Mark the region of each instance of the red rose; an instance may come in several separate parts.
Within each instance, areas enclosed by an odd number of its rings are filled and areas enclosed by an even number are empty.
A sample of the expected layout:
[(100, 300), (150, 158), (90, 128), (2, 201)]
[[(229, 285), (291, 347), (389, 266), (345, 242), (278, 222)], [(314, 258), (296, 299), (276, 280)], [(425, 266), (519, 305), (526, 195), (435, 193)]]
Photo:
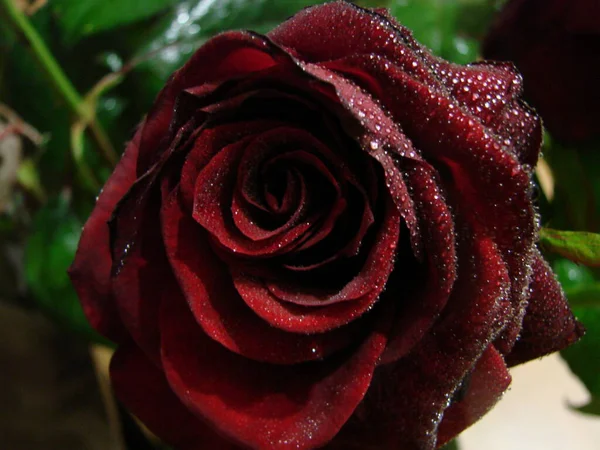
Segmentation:
[(486, 38), (483, 48), (484, 55), (489, 58), (514, 61), (525, 79), (525, 95), (539, 111), (545, 124), (552, 134), (563, 140), (578, 140), (600, 136), (600, 87), (598, 83), (600, 67), (600, 3), (596, 0), (511, 0), (501, 12)]
[(519, 99), (522, 81), (510, 65), (485, 63), (459, 67), (432, 56), (384, 11), (367, 11), (342, 0), (304, 10), (266, 36), (245, 32), (223, 33), (205, 44), (167, 84), (106, 185), (83, 232), (71, 275), (90, 321), (102, 333), (119, 344), (110, 369), (117, 396), (155, 433), (179, 449), (286, 448), (434, 449), (480, 418), (497, 400), (510, 381), (507, 367), (565, 347), (581, 334), (552, 273), (535, 248), (536, 220), (531, 198), (531, 168), (538, 156), (541, 131), (538, 119)]

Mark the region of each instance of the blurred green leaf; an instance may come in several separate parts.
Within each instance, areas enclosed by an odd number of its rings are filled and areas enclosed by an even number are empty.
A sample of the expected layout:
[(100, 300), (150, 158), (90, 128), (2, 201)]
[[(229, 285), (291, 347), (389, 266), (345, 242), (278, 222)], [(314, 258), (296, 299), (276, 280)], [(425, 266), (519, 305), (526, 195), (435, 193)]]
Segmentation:
[(136, 97), (145, 99), (145, 103), (140, 109), (147, 110), (156, 95), (171, 74), (185, 63), (197, 48), (209, 38), (222, 31), (234, 29), (249, 29), (263, 33), (269, 30), (303, 8), (322, 2), (318, 0), (290, 0), (286, 1), (276, 0), (196, 0), (181, 2), (161, 17), (156, 24), (143, 30), (130, 42), (137, 50), (135, 54), (138, 57), (150, 54), (153, 56), (139, 66), (134, 75), (135, 81), (132, 86), (137, 92)]
[(591, 403), (578, 409), (583, 412), (596, 414), (600, 412), (597, 408), (600, 397), (600, 283), (595, 280), (591, 270), (566, 259), (559, 259), (554, 262), (553, 268), (560, 282), (564, 289), (575, 316), (586, 328), (586, 333), (580, 341), (568, 348), (561, 351), (561, 356), (565, 359), (573, 373), (581, 380), (589, 391), (592, 397)]
[(22, 161), (17, 172), (17, 178), (21, 186), (26, 190), (31, 193), (41, 202), (45, 201), (46, 194), (40, 180), (39, 174), (37, 168), (31, 158), (29, 158)]
[(0, 98), (4, 98), (5, 94), (4, 82), (10, 67), (9, 60), (6, 56), (9, 54), (15, 45), (16, 41), (16, 37), (13, 31), (10, 27), (4, 25), (0, 27)]
[(483, 32), (489, 25), (497, 6), (489, 0), (458, 0), (454, 1), (440, 0), (391, 0), (388, 5), (393, 16), (397, 18), (400, 23), (412, 30), (416, 39), (437, 55), (459, 64), (465, 64), (473, 61), (477, 58), (479, 51), (479, 40)]
[(591, 284), (595, 282), (593, 273), (589, 268), (577, 264), (567, 259), (558, 258), (553, 264), (553, 268), (561, 284), (565, 290), (578, 289)]
[[(583, 324), (587, 329), (586, 334), (579, 342), (561, 352), (561, 354), (568, 364), (571, 369), (584, 384), (591, 394), (592, 398), (590, 403), (578, 409), (583, 412), (594, 414), (600, 414), (600, 373), (600, 306), (593, 307), (574, 307), (573, 311), (575, 315)], [(596, 305), (600, 304), (600, 299), (596, 299)], [(569, 291), (567, 295), (569, 298)]]
[(74, 257), (82, 227), (82, 223), (71, 210), (69, 197), (64, 194), (50, 200), (46, 205), (38, 211), (33, 220), (32, 229), (27, 242), (25, 252), (25, 275), (28, 286), (39, 306), (50, 316), (65, 327), (96, 341), (105, 342), (89, 325), (85, 317), (77, 296), (67, 275), (67, 270)]
[[(26, 121), (49, 139), (40, 148), (36, 148), (32, 159), (38, 167), (41, 186), (48, 191), (63, 185), (68, 161), (70, 113), (65, 103), (55, 91), (48, 78), (31, 53), (29, 47), (17, 39), (16, 33), (15, 38), (9, 41), (0, 58), (0, 65), (7, 65), (2, 80), (1, 102), (7, 105)], [(30, 18), (32, 24), (49, 46), (53, 40), (51, 17), (47, 8), (43, 8)], [(0, 36), (5, 33), (10, 33), (11, 28), (2, 23), (0, 27)]]
[(576, 288), (571, 289), (567, 291), (569, 303), (573, 308), (600, 308), (600, 283), (596, 283), (590, 284), (586, 284)]
[(600, 266), (600, 234), (584, 232), (562, 231), (546, 228), (541, 228), (539, 237), (541, 246), (546, 250), (551, 251), (580, 264), (595, 267)]
[(52, 0), (50, 4), (64, 32), (65, 40), (71, 44), (84, 36), (93, 34), (150, 17), (176, 4), (179, 0)]

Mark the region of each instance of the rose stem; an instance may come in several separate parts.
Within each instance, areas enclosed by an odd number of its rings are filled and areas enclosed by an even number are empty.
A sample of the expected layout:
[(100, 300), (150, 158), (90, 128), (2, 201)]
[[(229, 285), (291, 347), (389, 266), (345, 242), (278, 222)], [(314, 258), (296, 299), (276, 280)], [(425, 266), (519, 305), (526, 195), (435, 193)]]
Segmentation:
[(38, 61), (44, 69), (70, 108), (83, 123), (89, 124), (89, 128), (105, 159), (114, 167), (117, 161), (118, 157), (101, 125), (97, 120), (94, 113), (83, 100), (55, 59), (39, 34), (22, 11), (16, 5), (14, 0), (0, 0), (4, 5), (13, 24), (24, 36)]

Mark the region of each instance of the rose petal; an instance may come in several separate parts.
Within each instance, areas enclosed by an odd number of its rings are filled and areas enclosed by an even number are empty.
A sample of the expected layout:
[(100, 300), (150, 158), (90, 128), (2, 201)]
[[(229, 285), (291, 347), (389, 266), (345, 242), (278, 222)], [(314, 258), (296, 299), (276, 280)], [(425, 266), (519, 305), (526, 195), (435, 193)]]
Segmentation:
[(213, 38), (197, 50), (187, 63), (173, 75), (165, 87), (159, 94), (144, 124), (140, 146), (141, 150), (136, 173), (140, 175), (146, 172), (157, 160), (160, 154), (173, 137), (169, 135), (169, 130), (177, 97), (186, 89), (207, 83), (211, 83), (246, 75), (271, 67), (278, 62), (269, 54), (268, 46), (264, 40), (249, 32), (232, 31), (221, 34)]
[[(357, 65), (356, 60), (370, 60), (383, 66), (394, 65), (410, 76), (434, 89), (446, 88), (450, 91), (445, 93), (456, 100), (489, 127), (510, 141), (509, 146), (514, 146), (523, 163), (534, 166), (537, 160), (541, 138), (541, 124), (538, 117), (519, 99), (522, 93), (522, 79), (511, 63), (486, 62), (460, 66), (436, 57), (419, 44), (412, 36), (412, 32), (401, 24), (385, 10), (365, 10), (345, 4), (334, 9), (346, 16), (350, 15), (365, 28), (376, 27), (370, 32), (375, 35), (361, 41), (361, 51), (338, 51), (335, 56), (329, 55), (324, 66), (342, 71), (353, 79), (358, 74), (364, 81), (370, 74), (362, 72), (363, 62)], [(289, 36), (284, 33), (286, 39), (299, 39), (298, 45), (305, 46), (304, 33), (295, 34), (293, 29)], [(391, 39), (397, 45), (391, 46), (381, 44)], [(375, 95), (385, 102), (390, 97), (386, 95)], [(321, 33), (330, 33), (330, 27), (325, 26)], [(376, 86), (380, 89), (377, 82), (371, 83), (367, 82), (367, 86)], [(333, 60), (342, 58), (345, 63)], [(347, 45), (348, 41), (341, 40), (343, 45)], [(271, 37), (277, 40), (279, 35)], [(340, 26), (333, 29), (340, 30)]]
[(285, 48), (293, 49), (294, 56), (306, 62), (323, 62), (358, 54), (380, 54), (394, 61), (402, 59), (405, 52), (410, 52), (419, 45), (412, 39), (412, 33), (404, 27), (402, 33), (397, 33), (386, 18), (378, 14), (345, 1), (333, 1), (328, 3), (307, 8), (297, 14), (268, 33), (268, 37), (277, 44)]
[[(304, 306), (324, 306), (340, 302), (357, 300), (373, 293), (377, 296), (384, 288), (387, 280), (393, 268), (393, 259), (399, 237), (401, 218), (392, 200), (388, 196), (384, 209), (384, 215), (373, 244), (369, 250), (364, 263), (357, 274), (339, 290), (332, 292), (327, 286), (314, 289), (296, 284), (287, 284), (276, 279), (268, 280), (264, 286), (271, 294), (282, 300)], [(250, 291), (244, 290), (242, 294), (248, 304), (252, 306), (262, 301), (255, 298), (245, 298)], [(239, 268), (231, 268), (235, 283), (238, 278), (245, 278), (245, 274), (239, 272)], [(265, 297), (264, 301), (269, 302), (270, 296), (264, 291), (258, 296)], [(261, 291), (254, 290), (253, 295)]]
[(508, 315), (508, 296), (510, 288), (510, 278), (500, 252), (492, 240), (472, 230), (465, 230), (459, 248), (459, 274), (455, 287), (442, 316), (435, 324), (432, 332), (428, 333), (407, 356), (394, 363), (381, 366), (377, 369), (369, 392), (353, 417), (341, 431), (332, 448), (390, 449), (405, 448), (429, 450), (436, 448), (436, 432), (450, 398), (504, 325)]
[(112, 253), (112, 275), (118, 275), (126, 263), (129, 255), (133, 254), (132, 249), (137, 243), (138, 236), (145, 225), (140, 222), (144, 212), (151, 202), (156, 200), (155, 196), (160, 194), (159, 178), (163, 176), (163, 181), (169, 178), (166, 172), (173, 167), (173, 156), (177, 153), (181, 154), (193, 141), (197, 132), (193, 130), (196, 125), (195, 121), (192, 119), (180, 129), (168, 148), (160, 156), (160, 160), (148, 171), (142, 176), (137, 178), (115, 207), (113, 213), (108, 222), (110, 241), (110, 249)]
[(310, 228), (310, 223), (303, 222), (279, 235), (259, 241), (252, 240), (243, 235), (236, 227), (231, 214), (230, 207), (237, 176), (238, 165), (246, 148), (255, 137), (248, 137), (241, 141), (224, 148), (212, 158), (199, 174), (196, 181), (193, 217), (201, 225), (224, 247), (237, 254), (258, 257), (271, 257), (286, 250), (286, 247), (292, 244)]
[(432, 168), (419, 162), (403, 161), (402, 166), (419, 217), (420, 227), (424, 242), (424, 261), (422, 265), (420, 280), (406, 265), (414, 266), (416, 262), (400, 254), (394, 271), (390, 277), (391, 284), (385, 291), (383, 301), (402, 301), (385, 354), (382, 358), (383, 362), (395, 361), (404, 356), (415, 346), (430, 329), (445, 306), (452, 291), (456, 277), (457, 261), (453, 216), (446, 202), (446, 198), (439, 186), (439, 179)]
[(313, 83), (313, 89), (321, 89), (324, 94), (328, 95), (331, 101), (341, 103), (355, 123), (346, 130), (371, 156), (381, 163), (384, 170), (386, 185), (409, 230), (414, 253), (419, 257), (421, 253), (421, 239), (412, 201), (402, 177), (395, 168), (395, 164), (388, 152), (392, 151), (396, 155), (404, 158), (422, 161), (418, 152), (390, 118), (373, 98), (352, 83), (328, 70), (316, 65), (304, 65), (299, 63), (305, 72), (321, 82), (321, 85)]
[[(355, 323), (350, 326), (325, 335), (300, 335), (288, 333), (271, 326), (254, 313), (244, 302), (233, 286), (233, 282), (227, 268), (216, 256), (211, 249), (207, 235), (198, 224), (184, 214), (178, 201), (177, 191), (174, 191), (164, 203), (162, 213), (163, 234), (165, 245), (170, 262), (189, 306), (199, 325), (206, 334), (230, 350), (251, 359), (279, 364), (289, 364), (322, 358), (344, 347), (361, 335), (361, 323)], [(173, 301), (179, 297), (178, 288), (173, 288)]]
[(300, 306), (290, 302), (283, 302), (272, 294), (265, 286), (263, 281), (254, 277), (242, 274), (234, 274), (233, 278), (236, 289), (246, 304), (259, 316), (273, 326), (287, 332), (305, 334), (320, 333), (335, 329), (356, 320), (373, 306), (377, 300), (378, 296), (377, 292), (371, 292), (360, 298), (352, 301), (335, 303), (327, 306), (319, 307), (308, 307)]
[(519, 329), (527, 299), (525, 293), (530, 274), (529, 263), (533, 252), (535, 223), (533, 207), (529, 193), (531, 171), (520, 163), (513, 153), (504, 148), (499, 138), (454, 104), (452, 100), (390, 66), (379, 78), (388, 95), (395, 103), (388, 105), (389, 112), (403, 125), (407, 135), (429, 160), (443, 163), (450, 169), (451, 179), (443, 181), (456, 191), (454, 196), (461, 213), (478, 219), (485, 226), (503, 253), (509, 267), (512, 283), (513, 327), (509, 327), (496, 346), (505, 353), (509, 351), (518, 335), (511, 331)]
[(81, 302), (88, 321), (99, 333), (116, 342), (121, 342), (126, 334), (118, 314), (111, 289), (110, 275), (112, 265), (111, 252), (109, 246), (109, 228), (107, 223), (115, 207), (121, 198), (128, 190), (134, 182), (136, 177), (136, 162), (139, 149), (140, 131), (138, 131), (133, 139), (128, 145), (123, 156), (98, 197), (95, 208), (84, 227), (74, 261), (69, 270), (69, 275)]
[(477, 362), (474, 369), (465, 379), (466, 386), (459, 388), (467, 390), (461, 394), (462, 398), (452, 402), (445, 412), (439, 427), (437, 445), (440, 447), (477, 421), (484, 415), (498, 402), (512, 381), (503, 358), (497, 350), (491, 344)]
[(158, 329), (156, 325), (158, 321), (158, 311), (163, 292), (168, 286), (167, 280), (173, 277), (162, 244), (159, 209), (160, 203), (160, 192), (156, 186), (153, 197), (136, 213), (143, 225), (136, 235), (135, 245), (130, 246), (126, 262), (112, 278), (112, 286), (115, 302), (122, 320), (130, 335), (138, 345), (155, 364), (160, 364), (160, 341)]
[(510, 367), (565, 348), (580, 339), (585, 331), (583, 327), (573, 316), (561, 287), (552, 271), (540, 253), (537, 250), (533, 262), (533, 274), (529, 288), (530, 296), (519, 338), (511, 352), (505, 357)]
[[(244, 152), (239, 163), (238, 172), (238, 185), (234, 194), (232, 208), (233, 220), (244, 235), (253, 240), (263, 240), (281, 233), (276, 230), (286, 231), (305, 218), (311, 226), (318, 215), (322, 215), (325, 209), (332, 209), (332, 216), (337, 216), (345, 207), (339, 182), (325, 162), (331, 151), (306, 131), (290, 127), (279, 127), (257, 136)], [(287, 167), (295, 170), (307, 191), (296, 211), (284, 225), (274, 230), (265, 230), (251, 219), (248, 208), (241, 208), (244, 204), (243, 199), (252, 197), (251, 192), (257, 197), (259, 190), (257, 186), (258, 172), (267, 164), (287, 163)], [(308, 212), (312, 212), (311, 217), (305, 217)], [(259, 200), (255, 199), (251, 203), (257, 204)], [(237, 195), (241, 190), (241, 195)]]
[(181, 172), (180, 187), (185, 204), (192, 210), (194, 196), (194, 192), (198, 174), (208, 163), (212, 157), (225, 147), (240, 141), (247, 137), (261, 133), (280, 125), (281, 123), (268, 120), (256, 120), (252, 121), (239, 121), (232, 123), (219, 124), (201, 131), (187, 157)]
[(164, 280), (172, 277), (162, 246), (160, 230), (160, 217), (159, 212), (161, 193), (158, 180), (161, 175), (163, 183), (168, 183), (173, 175), (173, 155), (184, 147), (189, 130), (194, 125), (191, 120), (178, 134), (168, 150), (162, 154), (160, 159), (153, 169), (137, 179), (116, 205), (108, 224), (112, 262), (111, 272), (112, 290), (117, 310), (129, 334), (151, 359), (157, 362), (159, 358), (159, 339), (156, 324), (161, 294), (161, 290), (165, 288)]
[(352, 413), (368, 388), (377, 360), (385, 345), (386, 324), (376, 327), (372, 334), (354, 351), (347, 351), (318, 362), (281, 366), (256, 362), (236, 355), (204, 335), (185, 306), (175, 303), (162, 310), (161, 333), (163, 340), (163, 363), (169, 383), (185, 405), (194, 413), (208, 421), (220, 432), (249, 447), (278, 449), (291, 448), (306, 449), (320, 447), (332, 438)]
[(542, 139), (542, 128), (540, 118), (520, 99), (522, 95), (522, 77), (511, 63), (489, 62), (481, 62), (466, 66), (455, 65), (436, 58), (434, 64), (435, 72), (459, 104), (480, 120), (483, 125), (499, 135), (504, 145), (510, 151), (517, 155), (523, 164), (536, 165)]
[[(536, 165), (542, 138), (541, 122), (535, 113), (519, 99), (522, 93), (522, 78), (510, 63), (490, 62), (477, 63), (467, 66), (459, 66), (434, 57), (426, 53), (407, 52), (403, 53), (401, 59), (391, 60), (380, 55), (355, 55), (325, 63), (325, 66), (354, 80), (376, 98), (380, 98), (386, 109), (395, 101), (395, 97), (386, 95), (389, 90), (386, 72), (398, 71), (424, 85), (430, 90), (450, 99), (471, 115), (472, 119), (478, 121), (493, 133), (498, 135), (503, 147), (517, 156), (523, 164)], [(382, 85), (382, 73), (384, 81)]]
[(201, 448), (231, 450), (241, 450), (239, 447), (222, 438), (203, 422), (194, 416), (180, 401), (173, 393), (163, 373), (145, 357), (141, 351), (131, 344), (120, 347), (113, 356), (110, 365), (110, 373), (112, 386), (120, 401), (154, 433), (168, 444), (182, 450), (197, 450)]
[[(284, 201), (295, 203), (295, 210), (291, 211), (283, 224), (277, 223), (273, 213), (267, 212), (267, 220), (277, 224), (276, 228), (272, 229), (265, 229), (255, 222), (252, 216), (251, 205), (245, 204), (244, 200), (239, 197), (237, 190), (233, 195), (231, 210), (233, 220), (238, 230), (247, 238), (256, 241), (272, 238), (279, 235), (295, 226), (303, 218), (305, 218), (309, 203), (306, 183), (303, 177), (296, 168), (287, 172), (288, 184), (285, 193)], [(242, 168), (239, 166), (238, 171)]]

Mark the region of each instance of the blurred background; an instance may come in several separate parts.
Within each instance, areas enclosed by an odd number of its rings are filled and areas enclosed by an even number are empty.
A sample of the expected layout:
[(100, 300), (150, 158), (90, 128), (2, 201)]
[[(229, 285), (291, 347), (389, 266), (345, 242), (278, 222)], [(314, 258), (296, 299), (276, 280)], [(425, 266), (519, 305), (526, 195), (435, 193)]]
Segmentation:
[[(193, 51), (214, 34), (227, 29), (251, 29), (263, 33), (315, 0), (119, 0), (0, 0), (0, 448), (11, 450), (52, 449), (129, 450), (162, 448), (114, 401), (106, 374), (112, 346), (88, 327), (66, 272), (74, 256), (81, 228), (93, 206), (97, 194), (139, 122), (170, 74), (184, 63)], [(598, 233), (600, 221), (600, 2), (594, 0), (367, 0), (355, 2), (367, 7), (387, 7), (400, 22), (413, 30), (417, 39), (441, 57), (464, 65), (483, 58), (513, 61), (525, 77), (525, 97), (541, 114), (547, 128), (543, 159), (535, 170), (542, 225), (557, 229)], [(582, 341), (562, 353), (513, 369), (513, 386), (496, 409), (460, 437), (458, 445), (463, 450), (600, 449), (600, 273), (580, 262), (598, 265), (600, 260), (573, 262), (563, 256), (582, 250), (567, 239), (557, 241), (543, 235), (541, 245), (550, 259), (577, 315), (589, 331)]]

